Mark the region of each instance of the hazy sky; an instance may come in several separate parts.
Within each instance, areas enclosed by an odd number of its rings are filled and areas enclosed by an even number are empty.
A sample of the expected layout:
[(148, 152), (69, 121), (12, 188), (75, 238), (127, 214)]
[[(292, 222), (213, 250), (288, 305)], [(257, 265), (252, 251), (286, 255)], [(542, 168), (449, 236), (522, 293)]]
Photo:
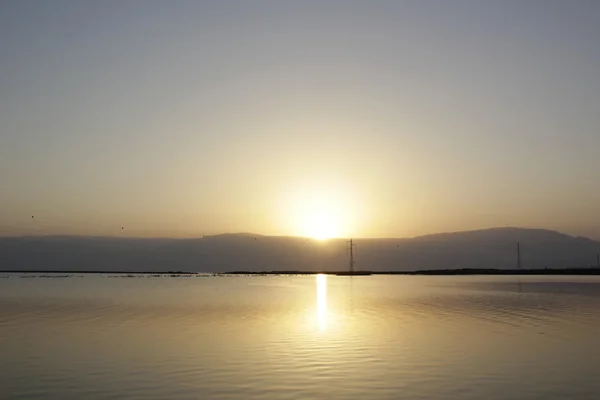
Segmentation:
[(244, 231), (266, 234), (313, 234), (319, 230), (335, 236), (391, 237), (499, 226), (541, 227), (600, 238), (600, 1), (478, 1), (351, 1), (222, 1), (31, 1), (0, 1), (0, 234), (79, 234), (148, 236), (185, 236)]

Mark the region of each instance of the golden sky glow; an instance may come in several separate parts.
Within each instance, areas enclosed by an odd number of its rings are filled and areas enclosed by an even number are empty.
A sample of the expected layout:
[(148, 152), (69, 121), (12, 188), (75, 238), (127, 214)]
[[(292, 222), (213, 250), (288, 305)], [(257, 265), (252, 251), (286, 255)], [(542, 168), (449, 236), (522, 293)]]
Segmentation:
[(324, 239), (340, 237), (347, 237), (357, 233), (356, 225), (357, 215), (360, 211), (355, 193), (348, 189), (340, 186), (315, 185), (297, 186), (281, 197), (284, 204), (282, 215), (282, 222), (288, 221), (289, 227), (289, 234), (309, 237), (317, 239)]
[(542, 5), (538, 2), (471, 2), (461, 0), (445, 2), (174, 2), (80, 3), (75, 10), (68, 2), (42, 2), (33, 14), (25, 2), (12, 1), (1, 6), (0, 83), (0, 235), (58, 234), (190, 237), (231, 232), (314, 237), (396, 237), (501, 226), (539, 227), (600, 238), (600, 185), (596, 185), (600, 118), (600, 90), (598, 45), (600, 7), (569, 2)]

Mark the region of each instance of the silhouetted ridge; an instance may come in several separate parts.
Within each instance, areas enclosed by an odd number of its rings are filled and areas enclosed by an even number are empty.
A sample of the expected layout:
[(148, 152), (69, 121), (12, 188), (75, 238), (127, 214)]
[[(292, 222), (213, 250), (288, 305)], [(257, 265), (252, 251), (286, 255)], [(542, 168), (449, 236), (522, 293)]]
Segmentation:
[[(186, 271), (195, 272), (254, 271), (347, 271), (348, 257), (345, 238), (320, 241), (302, 237), (268, 236), (247, 233), (237, 233), (207, 236), (193, 239), (95, 237), (69, 236), (21, 237), (0, 238), (0, 270), (121, 271)], [(523, 269), (585, 267), (596, 266), (596, 256), (600, 251), (600, 243), (587, 238), (575, 237), (544, 229), (506, 228), (495, 228), (482, 230), (436, 234), (406, 239), (353, 239), (356, 246), (356, 269), (368, 271), (401, 271), (463, 269), (516, 269), (516, 242), (520, 243)]]
[[(419, 236), (412, 239), (435, 240), (491, 240), (496, 241), (500, 240), (515, 241), (532, 239), (547, 240), (576, 239), (575, 237), (555, 231), (544, 229), (537, 229), (510, 227), (500, 227), (478, 230), (462, 231), (443, 233), (439, 233)], [(592, 239), (582, 238), (588, 240)]]

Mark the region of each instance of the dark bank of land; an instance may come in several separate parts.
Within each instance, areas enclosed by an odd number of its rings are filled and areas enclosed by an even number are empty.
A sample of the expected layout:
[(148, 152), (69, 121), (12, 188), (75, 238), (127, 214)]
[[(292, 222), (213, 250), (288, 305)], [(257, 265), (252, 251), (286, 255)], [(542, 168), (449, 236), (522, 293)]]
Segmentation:
[(600, 268), (593, 268), (573, 268), (551, 269), (470, 269), (472, 268), (456, 269), (425, 270), (405, 271), (356, 271), (353, 273), (346, 271), (263, 271), (259, 272), (241, 271), (232, 271), (224, 274), (237, 275), (286, 275), (325, 274), (351, 276), (362, 275), (600, 275)]
[(600, 268), (594, 267), (586, 268), (555, 268), (533, 269), (475, 269), (471, 268), (404, 271), (364, 271), (360, 270), (352, 273), (348, 271), (234, 271), (218, 273), (204, 272), (180, 271), (138, 271), (108, 270), (0, 270), (0, 273), (25, 273), (48, 274), (95, 274), (138, 275), (174, 276), (187, 275), (291, 275), (303, 275), (324, 274), (348, 276), (381, 275), (600, 275)]
[[(472, 268), (458, 269), (431, 270), (409, 271), (395, 271), (383, 272), (383, 274), (394, 274), (417, 275), (600, 275), (600, 268), (588, 267), (590, 268), (558, 268), (530, 269), (470, 269)], [(379, 272), (374, 272), (374, 274), (382, 274)]]
[[(353, 239), (352, 246), (344, 239), (321, 241), (298, 237), (266, 236), (251, 234), (227, 234), (195, 238), (153, 238), (50, 236), (0, 237), (0, 270), (14, 270), (34, 272), (121, 273), (162, 274), (172, 272), (192, 273), (209, 270), (215, 274), (238, 270), (253, 271), (266, 271), (272, 274), (330, 272), (338, 274), (349, 270), (351, 264), (356, 269), (392, 274), (507, 274), (506, 268), (517, 270), (524, 268), (529, 270), (511, 272), (540, 274), (539, 269), (573, 269), (577, 267), (600, 267), (600, 241), (571, 236), (548, 230), (517, 228), (494, 228), (486, 230), (446, 233), (407, 238), (389, 238)], [(591, 272), (577, 270), (574, 274), (587, 274)], [(563, 270), (549, 273), (564, 274)]]

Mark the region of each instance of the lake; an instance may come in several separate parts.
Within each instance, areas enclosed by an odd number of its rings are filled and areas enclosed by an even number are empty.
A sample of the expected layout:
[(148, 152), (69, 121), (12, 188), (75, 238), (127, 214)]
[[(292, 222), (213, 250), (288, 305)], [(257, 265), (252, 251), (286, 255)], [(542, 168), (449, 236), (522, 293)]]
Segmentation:
[(542, 276), (265, 276), (129, 277), (106, 275), (35, 276), (19, 274), (0, 274), (0, 399), (596, 399), (600, 398), (600, 277)]

